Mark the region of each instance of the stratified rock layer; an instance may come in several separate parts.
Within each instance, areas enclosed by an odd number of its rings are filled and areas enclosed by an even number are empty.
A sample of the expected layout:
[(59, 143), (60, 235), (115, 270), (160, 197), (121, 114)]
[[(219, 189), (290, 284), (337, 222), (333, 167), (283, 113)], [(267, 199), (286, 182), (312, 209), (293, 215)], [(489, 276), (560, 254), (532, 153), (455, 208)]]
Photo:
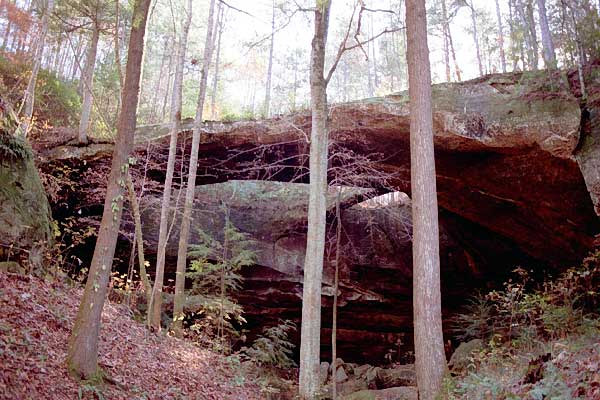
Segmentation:
[[(600, 227), (594, 208), (598, 156), (586, 135), (579, 144), (582, 116), (578, 100), (571, 95), (566, 78), (558, 76), (508, 74), (491, 76), (464, 83), (438, 85), (433, 88), (436, 167), (440, 213), (444, 316), (448, 316), (477, 291), (499, 283), (518, 264), (539, 272), (545, 268), (562, 268), (579, 262), (591, 248)], [(236, 179), (299, 182), (306, 183), (311, 114), (305, 112), (268, 120), (206, 124), (200, 148), (195, 221), (201, 229), (218, 231), (220, 201), (230, 202), (239, 228), (252, 234), (262, 250), (258, 265), (245, 272), (245, 290), (238, 296), (248, 313), (251, 328), (276, 323), (279, 318), (299, 318), (305, 227), (304, 188), (287, 197), (285, 184), (251, 182), (235, 190), (236, 185), (204, 186)], [(411, 272), (410, 237), (402, 227), (411, 218), (407, 204), (369, 209), (356, 205), (360, 192), (346, 198), (343, 213), (344, 239), (338, 339), (340, 356), (348, 360), (379, 362), (389, 350), (408, 351), (411, 345)], [(369, 170), (388, 173), (388, 183), (382, 186), (377, 174), (363, 174), (358, 180), (347, 176), (343, 184), (410, 193), (409, 114), (407, 93), (331, 106), (331, 179), (338, 179), (341, 171), (352, 171), (354, 160), (369, 160)], [(136, 153), (139, 162), (134, 171), (139, 188), (144, 181), (144, 226), (150, 261), (156, 248), (160, 187), (164, 177), (168, 140), (164, 126), (139, 128)], [(49, 170), (58, 163), (69, 163), (77, 172), (78, 184), (94, 195), (70, 203), (86, 217), (100, 215), (103, 182), (89, 178), (108, 167), (110, 144), (102, 144), (96, 152), (63, 145), (44, 151), (41, 158)], [(331, 301), (332, 263), (328, 262), (324, 273), (323, 354), (327, 355)], [(181, 162), (181, 150), (190, 151), (190, 132), (181, 133), (175, 183), (185, 174), (187, 160)], [(174, 270), (174, 238), (169, 246), (168, 269)], [(131, 225), (125, 222), (124, 233), (131, 232)]]

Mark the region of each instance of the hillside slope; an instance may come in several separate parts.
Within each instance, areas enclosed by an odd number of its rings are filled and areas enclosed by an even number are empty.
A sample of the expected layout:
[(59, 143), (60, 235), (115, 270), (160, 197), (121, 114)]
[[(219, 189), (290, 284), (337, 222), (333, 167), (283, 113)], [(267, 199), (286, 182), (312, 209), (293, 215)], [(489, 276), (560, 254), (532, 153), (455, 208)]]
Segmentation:
[(65, 365), (68, 339), (82, 292), (81, 288), (71, 288), (62, 283), (50, 282), (27, 276), (0, 273), (0, 399), (51, 399), (55, 400), (80, 398), (131, 399), (262, 399), (258, 387), (250, 385), (236, 386), (236, 372), (228, 364), (225, 358), (197, 347), (189, 342), (170, 337), (148, 333), (143, 325), (130, 319), (126, 307), (110, 303), (105, 304), (102, 320), (103, 324), (99, 345), (100, 365), (112, 381), (98, 388), (79, 383), (68, 374)]

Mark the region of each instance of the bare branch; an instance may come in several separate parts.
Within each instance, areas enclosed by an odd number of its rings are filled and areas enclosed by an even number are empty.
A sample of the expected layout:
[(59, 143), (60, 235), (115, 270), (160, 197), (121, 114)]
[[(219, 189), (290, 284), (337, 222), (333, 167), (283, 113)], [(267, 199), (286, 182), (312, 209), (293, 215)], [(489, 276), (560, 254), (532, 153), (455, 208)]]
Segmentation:
[(226, 1), (222, 0), (218, 0), (220, 3), (226, 6), (231, 9), (247, 15), (251, 17), (255, 18), (255, 16), (248, 12), (233, 6), (227, 3)]

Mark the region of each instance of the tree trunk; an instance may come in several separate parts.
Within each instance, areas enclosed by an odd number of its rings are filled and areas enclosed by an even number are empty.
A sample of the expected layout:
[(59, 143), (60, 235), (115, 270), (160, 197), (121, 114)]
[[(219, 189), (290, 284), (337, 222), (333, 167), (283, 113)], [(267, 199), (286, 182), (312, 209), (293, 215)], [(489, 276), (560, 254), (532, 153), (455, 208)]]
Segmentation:
[(325, 55), (331, 0), (317, 0), (315, 12), (315, 31), (312, 44), (310, 82), (312, 117), (310, 153), (310, 193), (309, 197), (307, 242), (304, 269), (299, 377), (300, 397), (304, 399), (313, 399), (319, 389), (320, 334), (321, 322), (321, 287), (325, 241), (328, 146), (328, 128), (327, 83), (324, 76)]
[(120, 47), (119, 33), (120, 21), (120, 17), (119, 0), (115, 0), (115, 21), (114, 44), (114, 48), (115, 62), (119, 80), (119, 87), (122, 91), (124, 76), (123, 78), (123, 74), (121, 62)]
[(471, 11), (472, 33), (475, 46), (476, 50), (476, 54), (479, 70), (480, 76), (484, 76), (484, 73), (481, 55), (479, 41), (477, 28), (476, 11), (473, 4), (472, 0), (469, 5)]
[(271, 39), (269, 54), (268, 68), (266, 82), (265, 100), (263, 113), (265, 118), (269, 118), (270, 114), (271, 91), (272, 79), (273, 55), (274, 48), (275, 26), (275, 0), (272, 0), (272, 4)]
[(499, 32), (498, 41), (502, 70), (503, 74), (507, 72), (506, 63), (506, 59), (504, 47), (504, 31), (502, 17), (500, 9), (499, 0), (495, 0), (496, 9), (496, 13), (498, 25), (498, 34)]
[(129, 156), (132, 149), (135, 129), (146, 23), (151, 0), (136, 0), (134, 5), (123, 95), (123, 104), (119, 118), (110, 175), (109, 174), (104, 210), (95, 249), (84, 292), (69, 342), (67, 364), (70, 371), (75, 375), (84, 379), (93, 379), (101, 374), (98, 365), (98, 339), (100, 331), (102, 311), (106, 295), (121, 219), (126, 177), (129, 165)]
[(447, 25), (448, 25), (447, 20), (447, 12), (446, 7), (445, 0), (441, 0), (442, 14), (442, 25), (443, 45), (444, 59), (445, 65), (446, 81), (450, 83), (452, 79), (451, 75), (450, 56), (450, 47), (449, 43)]
[(333, 307), (332, 314), (332, 362), (332, 396), (333, 400), (337, 400), (337, 381), (335, 380), (337, 368), (336, 362), (337, 358), (337, 304), (338, 300), (339, 278), (340, 251), (341, 249), (341, 232), (342, 224), (340, 208), (340, 201), (342, 188), (339, 186), (336, 201), (336, 251), (335, 262), (334, 285)]
[[(178, 301), (178, 305), (175, 311), (180, 318), (183, 311), (183, 289), (185, 285), (185, 277), (192, 211), (193, 207), (195, 190), (198, 159), (198, 154), (203, 116), (204, 105), (207, 89), (207, 83), (214, 44), (214, 24), (215, 4), (216, 0), (211, 0), (207, 26), (207, 30), (200, 81), (200, 86), (194, 126), (187, 184), (183, 215), (181, 221), (180, 236), (179, 240), (177, 264), (177, 278), (180, 282), (180, 287), (179, 292), (181, 297)], [(155, 299), (160, 301), (160, 296), (162, 288), (155, 285)]]
[(513, 9), (514, 9), (513, 4), (513, 0), (509, 0), (508, 4), (509, 6), (509, 25), (511, 44), (511, 55), (513, 63), (513, 71), (516, 71), (518, 68), (518, 57), (517, 55), (518, 45), (516, 42), (516, 36), (514, 24), (515, 24)]
[(5, 51), (7, 46), (8, 41), (10, 37), (10, 33), (12, 26), (12, 21), (9, 19), (7, 23), (6, 29), (4, 35), (2, 45), (2, 51)]
[(211, 100), (211, 118), (215, 121), (217, 117), (216, 108), (216, 101), (218, 89), (218, 81), (220, 69), (221, 41), (224, 28), (224, 9), (223, 4), (219, 1), (218, 8), (217, 27), (218, 29), (216, 45), (215, 68), (213, 75), (212, 89)]
[(528, 0), (526, 7), (526, 27), (529, 31), (529, 33), (531, 40), (531, 49), (532, 59), (530, 63), (534, 70), (538, 70), (539, 47), (538, 42), (535, 22), (534, 13), (534, 8), (532, 0)]
[(127, 186), (128, 196), (134, 219), (135, 229), (135, 241), (137, 244), (138, 262), (140, 273), (140, 277), (143, 285), (147, 303), (148, 306), (151, 301), (151, 292), (152, 288), (147, 273), (145, 263), (143, 242), (143, 238), (141, 218), (139, 207), (139, 203), (135, 193), (135, 190), (131, 174), (127, 174)]
[(458, 83), (462, 80), (461, 77), (461, 72), (458, 64), (452, 36), (451, 31), (450, 24), (448, 18), (445, 0), (443, 0), (442, 3), (443, 17), (445, 22), (448, 41), (449, 46), (452, 57), (455, 67), (455, 71)]
[(440, 390), (446, 366), (443, 342), (441, 309), (439, 243), (437, 193), (436, 189), (431, 96), (431, 82), (425, 6), (425, 0), (407, 0), (406, 28), (409, 36), (408, 45), (408, 56), (410, 112), (411, 186), (412, 193), (413, 237), (413, 295), (415, 352), (417, 381), (421, 400), (433, 400)]
[(82, 108), (78, 132), (78, 139), (80, 144), (87, 144), (88, 140), (88, 133), (92, 108), (93, 98), (93, 81), (100, 30), (98, 24), (94, 21), (91, 41), (89, 46), (84, 69), (82, 76), (83, 85), (82, 90), (83, 95), (82, 104)]
[(42, 15), (40, 35), (37, 42), (32, 72), (23, 98), (24, 114), (17, 130), (18, 134), (25, 138), (28, 133), (32, 119), (35, 99), (35, 89), (40, 68), (41, 68), (42, 57), (48, 30), (49, 17), (54, 7), (54, 0), (47, 0), (46, 6), (43, 15)]
[(546, 68), (553, 69), (557, 67), (555, 52), (553, 41), (549, 27), (547, 15), (546, 8), (545, 0), (537, 0), (539, 17), (541, 32), (543, 47), (543, 52), (544, 60)]
[[(152, 311), (150, 323), (155, 329), (160, 329), (161, 304), (160, 297), (155, 296), (161, 292), (157, 288), (162, 288), (164, 276), (165, 257), (168, 238), (168, 223), (171, 198), (171, 194), (177, 148), (177, 140), (181, 124), (183, 74), (188, 38), (192, 16), (192, 0), (188, 0), (187, 15), (178, 45), (175, 75), (173, 85), (170, 144), (165, 183), (161, 208), (161, 214), (157, 255), (155, 284), (153, 300), (158, 300), (152, 304)], [(176, 332), (180, 337), (184, 296), (184, 278), (185, 270), (181, 271), (178, 269), (176, 273), (176, 285), (175, 292), (173, 326)]]

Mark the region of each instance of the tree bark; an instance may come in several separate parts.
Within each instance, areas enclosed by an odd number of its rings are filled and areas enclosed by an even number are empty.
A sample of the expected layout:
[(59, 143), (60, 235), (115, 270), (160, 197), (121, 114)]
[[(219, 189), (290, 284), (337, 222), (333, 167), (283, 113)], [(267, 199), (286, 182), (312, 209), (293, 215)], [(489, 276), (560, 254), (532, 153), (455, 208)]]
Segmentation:
[(502, 72), (506, 73), (507, 70), (506, 65), (506, 59), (504, 47), (504, 30), (501, 12), (499, 2), (499, 0), (495, 0), (496, 9), (496, 13), (498, 25), (498, 42), (501, 62)]
[(532, 0), (528, 0), (526, 7), (526, 27), (529, 32), (531, 43), (531, 56), (532, 58), (530, 63), (534, 70), (538, 70), (539, 47), (538, 42), (535, 22), (534, 13), (534, 8)]
[(304, 399), (313, 399), (319, 389), (320, 334), (321, 322), (321, 288), (325, 239), (328, 147), (328, 130), (327, 83), (324, 75), (325, 55), (331, 0), (317, 0), (315, 11), (315, 29), (312, 44), (310, 80), (312, 119), (309, 168), (310, 168), (310, 193), (309, 197), (307, 242), (304, 269), (299, 377), (300, 397)]
[(264, 109), (263, 113), (265, 118), (269, 118), (270, 114), (271, 91), (272, 81), (273, 54), (274, 48), (275, 26), (275, 0), (272, 0), (271, 38), (269, 54), (268, 68), (267, 72), (266, 85), (265, 98)]
[(552, 36), (549, 27), (547, 15), (546, 8), (545, 0), (537, 0), (539, 17), (542, 40), (544, 61), (547, 68), (551, 69), (555, 69), (557, 65), (554, 46)]
[(218, 81), (220, 69), (221, 41), (224, 28), (224, 9), (223, 4), (219, 1), (218, 10), (217, 25), (218, 31), (217, 35), (216, 48), (215, 63), (213, 77), (212, 87), (211, 102), (211, 118), (215, 121), (217, 117), (216, 108), (216, 102), (218, 90)]
[(51, 14), (54, 7), (54, 0), (47, 0), (46, 6), (43, 15), (42, 15), (40, 35), (37, 42), (32, 72), (23, 98), (24, 114), (17, 130), (18, 134), (23, 137), (27, 136), (32, 121), (35, 98), (35, 90), (38, 76), (42, 61), (42, 57), (48, 30), (49, 16)]
[(420, 400), (433, 400), (440, 390), (446, 366), (443, 342), (441, 309), (439, 243), (438, 213), (433, 140), (433, 129), (431, 97), (431, 82), (425, 6), (425, 0), (407, 0), (406, 26), (409, 37), (407, 55), (409, 74), (410, 122), (411, 176), (413, 232), (413, 297), (416, 371)]
[[(157, 285), (161, 288), (163, 284), (166, 248), (168, 240), (168, 223), (172, 186), (177, 148), (177, 139), (180, 131), (182, 107), (182, 95), (183, 73), (188, 38), (192, 16), (192, 0), (188, 0), (187, 15), (178, 45), (175, 75), (173, 85), (170, 142), (166, 176), (162, 202), (157, 255), (155, 285), (154, 294), (158, 294)], [(173, 327), (177, 335), (181, 337), (181, 326), (184, 297), (184, 280), (185, 268), (182, 272), (178, 269), (176, 273), (176, 284), (174, 302), (174, 308)], [(150, 324), (155, 328), (160, 329), (161, 302), (157, 297), (152, 297), (158, 301), (153, 303)]]
[(132, 209), (132, 214), (134, 218), (135, 232), (135, 242), (137, 243), (138, 263), (140, 272), (140, 276), (146, 297), (147, 305), (149, 305), (151, 300), (151, 293), (152, 287), (146, 271), (144, 252), (142, 227), (141, 218), (138, 199), (137, 198), (131, 174), (127, 174), (127, 189), (129, 201)]
[[(207, 26), (207, 30), (200, 81), (200, 86), (194, 126), (187, 184), (183, 215), (181, 221), (177, 263), (177, 277), (180, 281), (180, 292), (183, 297), (183, 289), (185, 285), (185, 277), (192, 211), (194, 199), (198, 159), (198, 153), (203, 117), (204, 105), (206, 96), (208, 75), (214, 46), (214, 24), (215, 4), (216, 0), (211, 0)], [(183, 310), (183, 298), (181, 298), (176, 313), (180, 316)], [(155, 299), (160, 296), (162, 288), (155, 285)]]
[(98, 339), (100, 331), (102, 311), (107, 291), (122, 212), (123, 201), (129, 164), (129, 156), (133, 146), (133, 140), (136, 124), (137, 107), (139, 95), (141, 68), (143, 55), (145, 30), (150, 0), (136, 0), (134, 4), (123, 95), (123, 104), (119, 118), (112, 163), (108, 182), (103, 214), (95, 249), (84, 292), (69, 342), (67, 364), (70, 371), (75, 375), (84, 379), (98, 378), (101, 373), (98, 366)]
[(93, 81), (100, 30), (97, 22), (94, 21), (91, 41), (89, 46), (84, 69), (82, 76), (83, 85), (82, 90), (83, 95), (82, 104), (82, 108), (78, 132), (78, 141), (82, 144), (87, 144), (88, 140), (88, 133), (92, 108), (93, 98)]
[(337, 358), (337, 306), (338, 300), (339, 278), (340, 251), (341, 249), (341, 232), (342, 224), (340, 208), (340, 202), (342, 189), (340, 185), (336, 199), (336, 251), (335, 262), (334, 285), (333, 307), (332, 314), (332, 362), (332, 399), (337, 400), (337, 381), (335, 380), (337, 368), (336, 362)]
[(476, 54), (479, 70), (480, 76), (484, 76), (484, 72), (481, 55), (478, 35), (476, 15), (476, 11), (473, 4), (472, 0), (468, 3), (471, 11), (472, 33), (475, 46), (476, 50)]

